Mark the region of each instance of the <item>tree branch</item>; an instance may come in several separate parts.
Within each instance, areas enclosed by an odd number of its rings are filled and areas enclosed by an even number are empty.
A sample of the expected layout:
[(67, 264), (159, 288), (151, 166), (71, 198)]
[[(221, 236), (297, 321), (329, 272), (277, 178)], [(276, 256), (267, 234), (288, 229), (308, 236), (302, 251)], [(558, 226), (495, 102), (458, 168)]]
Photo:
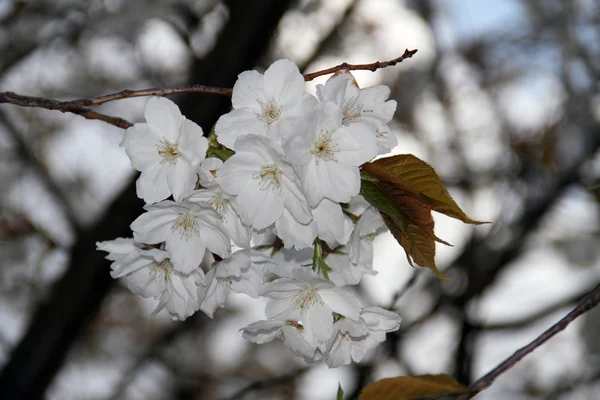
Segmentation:
[(100, 120), (121, 128), (125, 129), (133, 125), (133, 124), (123, 119), (102, 114), (92, 110), (79, 104), (84, 100), (64, 101), (60, 101), (37, 97), (20, 95), (12, 92), (0, 92), (0, 103), (5, 103), (17, 105), (23, 107), (33, 107), (72, 113), (79, 115), (87, 119), (94, 120)]
[(347, 71), (354, 70), (364, 70), (375, 71), (378, 69), (384, 68), (395, 65), (411, 57), (417, 53), (418, 49), (410, 50), (406, 49), (404, 53), (399, 57), (389, 61), (380, 62), (376, 62), (369, 64), (353, 64), (343, 63), (337, 66), (312, 73), (308, 74), (304, 74), (305, 81), (310, 81), (321, 76), (335, 73), (343, 70)]
[[(89, 99), (82, 99), (63, 101), (31, 96), (26, 96), (11, 92), (0, 92), (0, 103), (12, 104), (24, 107), (33, 107), (72, 113), (76, 114), (91, 120), (100, 120), (123, 129), (133, 126), (131, 122), (118, 117), (109, 116), (92, 110), (88, 107), (100, 105), (109, 102), (129, 98), (149, 96), (165, 96), (178, 93), (194, 93), (217, 94), (227, 96), (232, 96), (232, 89), (198, 85), (193, 85), (175, 88), (155, 88), (136, 90), (126, 90)], [(418, 49), (410, 50), (406, 49), (403, 55), (390, 61), (376, 62), (369, 64), (352, 64), (344, 63), (334, 67), (304, 75), (305, 81), (310, 81), (320, 76), (331, 74), (344, 70), (368, 70), (373, 71), (395, 65), (412, 56), (416, 53)]]
[(571, 322), (596, 306), (600, 301), (600, 284), (594, 290), (584, 297), (584, 298), (572, 311), (533, 341), (520, 349), (513, 354), (487, 374), (478, 380), (469, 387), (469, 393), (458, 397), (458, 400), (468, 400), (492, 385), (495, 379), (510, 369), (526, 356), (542, 345), (558, 333), (565, 329)]

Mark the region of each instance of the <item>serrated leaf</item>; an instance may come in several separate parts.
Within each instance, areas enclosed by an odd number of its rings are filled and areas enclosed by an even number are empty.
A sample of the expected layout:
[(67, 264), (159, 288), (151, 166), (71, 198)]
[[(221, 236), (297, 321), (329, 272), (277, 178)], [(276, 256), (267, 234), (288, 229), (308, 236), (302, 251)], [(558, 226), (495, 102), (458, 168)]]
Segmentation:
[(449, 375), (443, 374), (441, 375), (426, 375), (410, 377), (406, 377), (386, 378), (368, 385), (359, 396), (359, 400), (413, 400), (425, 397), (464, 393), (468, 393), (468, 388), (462, 385)]
[(414, 224), (409, 224), (406, 233), (399, 230), (386, 214), (381, 215), (388, 228), (394, 237), (403, 248), (407, 256), (408, 262), (413, 266), (413, 262), (423, 267), (429, 268), (438, 278), (445, 279), (450, 279), (438, 269), (435, 263), (435, 240), (421, 228)]
[(434, 222), (431, 212), (431, 206), (409, 193), (387, 182), (376, 183), (372, 181), (364, 180), (361, 183), (361, 193), (369, 203), (378, 209), (386, 225), (392, 234), (405, 251), (409, 264), (414, 267), (414, 263), (420, 266), (428, 268), (437, 276), (442, 279), (449, 279), (437, 267), (435, 263), (435, 241), (448, 244), (434, 235)]
[(470, 224), (483, 224), (487, 222), (474, 220), (468, 217), (451, 196), (443, 184), (433, 167), (411, 154), (403, 154), (382, 158), (369, 163), (363, 164), (362, 169), (382, 181), (388, 182), (399, 188), (415, 195), (431, 206), (433, 210)]

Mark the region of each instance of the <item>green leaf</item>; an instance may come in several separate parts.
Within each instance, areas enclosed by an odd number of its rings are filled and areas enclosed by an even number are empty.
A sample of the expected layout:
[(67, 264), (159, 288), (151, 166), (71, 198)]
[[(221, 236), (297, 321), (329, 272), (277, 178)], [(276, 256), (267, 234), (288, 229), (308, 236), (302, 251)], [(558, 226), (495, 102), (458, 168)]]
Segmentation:
[(407, 192), (420, 199), (432, 207), (433, 211), (439, 212), (448, 216), (470, 224), (483, 224), (488, 222), (474, 220), (468, 217), (457, 204), (446, 189), (433, 167), (411, 154), (402, 154), (379, 159), (370, 163), (363, 164), (362, 169), (374, 176), (381, 181), (389, 182), (396, 187)]
[(449, 375), (444, 374), (440, 375), (426, 375), (410, 377), (400, 377), (383, 379), (369, 385), (364, 389), (359, 397), (359, 400), (411, 400), (418, 399), (429, 396), (438, 396), (463, 393), (468, 393), (468, 388), (462, 385)]
[(344, 396), (344, 394), (343, 390), (341, 386), (341, 383), (338, 383), (338, 388), (336, 398), (336, 400), (343, 400)]

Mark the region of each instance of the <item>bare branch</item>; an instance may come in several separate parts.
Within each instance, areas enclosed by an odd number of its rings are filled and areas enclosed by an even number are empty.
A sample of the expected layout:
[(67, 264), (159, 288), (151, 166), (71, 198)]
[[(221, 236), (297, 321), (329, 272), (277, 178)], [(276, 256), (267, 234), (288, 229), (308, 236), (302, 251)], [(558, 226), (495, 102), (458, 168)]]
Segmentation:
[(533, 341), (520, 349), (513, 354), (487, 374), (478, 380), (469, 387), (469, 393), (458, 397), (458, 400), (468, 400), (492, 385), (495, 379), (510, 369), (526, 356), (542, 345), (558, 333), (565, 329), (567, 326), (577, 318), (593, 308), (600, 302), (600, 284), (595, 289), (586, 296), (572, 311)]
[[(31, 96), (20, 95), (13, 92), (0, 92), (0, 103), (5, 103), (17, 105), (24, 107), (33, 107), (72, 113), (76, 114), (91, 120), (100, 120), (123, 129), (127, 129), (133, 125), (129, 121), (99, 113), (87, 107), (96, 106), (109, 102), (128, 98), (150, 96), (165, 96), (178, 93), (201, 93), (216, 94), (228, 96), (232, 96), (232, 89), (205, 86), (200, 84), (176, 88), (155, 88), (136, 90), (126, 90), (90, 99), (81, 99), (66, 101), (61, 101)], [(395, 65), (412, 56), (416, 53), (418, 49), (410, 50), (406, 49), (402, 56), (389, 61), (366, 64), (350, 64), (344, 63), (334, 67), (304, 75), (305, 81), (310, 81), (317, 77), (335, 73), (342, 70), (368, 70), (373, 71)]]
[(376, 62), (369, 64), (353, 64), (343, 63), (337, 66), (312, 73), (304, 75), (305, 81), (310, 81), (320, 76), (331, 74), (344, 70), (346, 71), (355, 70), (364, 70), (375, 71), (378, 69), (384, 68), (395, 65), (407, 59), (412, 57), (418, 51), (417, 49), (411, 50), (406, 49), (404, 53), (399, 57), (389, 61), (380, 62)]
[(94, 120), (100, 120), (123, 129), (125, 129), (133, 125), (133, 124), (123, 119), (102, 114), (92, 110), (84, 106), (79, 105), (82, 100), (68, 101), (60, 101), (37, 97), (20, 95), (12, 92), (0, 92), (0, 103), (5, 103), (17, 105), (24, 107), (33, 107), (72, 113), (79, 115), (87, 119)]
[(193, 85), (177, 88), (155, 88), (136, 90), (125, 90), (115, 93), (97, 97), (92, 99), (83, 99), (66, 102), (76, 106), (82, 106), (84, 107), (95, 106), (116, 100), (128, 98), (150, 96), (164, 96), (179, 93), (199, 93), (218, 94), (227, 96), (231, 96), (232, 92), (232, 89), (212, 87), (201, 85)]

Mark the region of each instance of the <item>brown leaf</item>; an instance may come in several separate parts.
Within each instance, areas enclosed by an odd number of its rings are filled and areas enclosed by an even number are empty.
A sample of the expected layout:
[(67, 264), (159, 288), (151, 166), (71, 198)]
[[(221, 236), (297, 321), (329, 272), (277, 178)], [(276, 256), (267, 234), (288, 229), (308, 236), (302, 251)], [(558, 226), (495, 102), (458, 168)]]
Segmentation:
[(359, 397), (359, 400), (412, 400), (430, 396), (438, 396), (452, 394), (466, 393), (469, 390), (449, 375), (444, 374), (440, 375), (426, 375), (411, 377), (399, 377), (383, 379), (369, 385), (364, 389)]
[(373, 175), (381, 181), (389, 182), (397, 188), (410, 193), (419, 198), (430, 206), (433, 210), (470, 224), (482, 224), (487, 222), (474, 220), (468, 217), (457, 204), (446, 189), (438, 175), (432, 167), (418, 158), (410, 154), (402, 154), (379, 159), (370, 163), (363, 164), (362, 169), (367, 172)]
[(420, 266), (428, 268), (438, 277), (442, 279), (450, 279), (438, 269), (435, 263), (435, 236), (427, 232), (413, 223), (409, 223), (406, 234), (397, 227), (389, 216), (385, 214), (381, 214), (382, 218), (392, 234), (405, 251), (410, 264), (414, 266), (413, 262)]

